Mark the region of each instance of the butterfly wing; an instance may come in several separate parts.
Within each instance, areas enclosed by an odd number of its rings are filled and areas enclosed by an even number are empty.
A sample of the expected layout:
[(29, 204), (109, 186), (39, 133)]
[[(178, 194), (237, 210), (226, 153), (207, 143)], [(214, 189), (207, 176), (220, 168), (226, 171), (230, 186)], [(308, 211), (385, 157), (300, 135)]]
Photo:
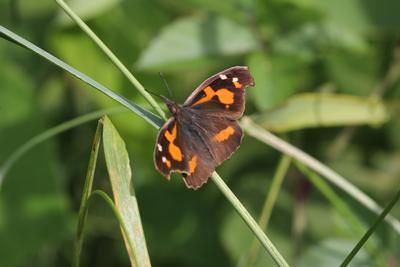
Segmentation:
[(185, 102), (183, 106), (192, 108), (211, 115), (215, 115), (221, 117), (226, 117), (232, 119), (237, 119), (241, 117), (244, 111), (245, 105), (244, 95), (246, 86), (254, 86), (254, 80), (246, 66), (236, 66), (225, 70), (211, 77), (198, 86), (188, 98)]
[(158, 135), (154, 152), (154, 162), (157, 170), (162, 174), (169, 180), (170, 178), (170, 173), (175, 171), (180, 172), (187, 172), (188, 174), (189, 168), (188, 163), (185, 157), (182, 145), (184, 141), (183, 133), (181, 128), (174, 117), (173, 117), (168, 120), (160, 130)]
[(243, 135), (243, 131), (236, 120), (232, 120), (228, 118), (223, 117), (209, 116), (202, 114), (195, 113), (192, 116), (191, 120), (198, 133), (199, 136), (202, 136), (202, 141), (207, 148), (215, 162), (217, 166), (227, 159), (237, 150), (240, 145), (242, 141)]
[(189, 172), (184, 174), (184, 179), (187, 186), (193, 188), (197, 188), (206, 182), (217, 166), (227, 159), (237, 150), (241, 143), (243, 135), (243, 131), (235, 120), (227, 119), (229, 118), (211, 116), (207, 117), (192, 110), (188, 110), (182, 117), (182, 126), (185, 130), (184, 133), (188, 135), (185, 139), (184, 150), (189, 159)]
[(155, 168), (169, 180), (171, 172), (181, 172), (187, 187), (196, 189), (205, 183), (210, 175), (215, 170), (216, 164), (211, 155), (202, 141), (197, 135), (192, 135), (192, 130), (178, 123), (175, 118), (170, 118), (161, 129), (157, 138), (157, 141), (154, 153)]

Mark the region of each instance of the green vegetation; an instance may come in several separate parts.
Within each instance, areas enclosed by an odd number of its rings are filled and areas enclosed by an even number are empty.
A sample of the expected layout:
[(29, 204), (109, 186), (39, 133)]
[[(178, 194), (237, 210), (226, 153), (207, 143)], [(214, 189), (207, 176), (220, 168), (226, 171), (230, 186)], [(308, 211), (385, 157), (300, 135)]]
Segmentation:
[[(79, 266), (151, 266), (201, 266), (272, 266), (274, 261), (283, 266), (327, 266), (338, 266), (350, 262), (350, 266), (397, 266), (400, 262), (400, 208), (398, 204), (400, 181), (400, 74), (399, 3), (391, 0), (384, 4), (373, 1), (228, 0), (224, 1), (198, 0), (172, 1), (74, 0), (69, 2), (71, 19), (64, 14), (68, 9), (61, 0), (0, 2), (0, 78), (0, 266)], [(168, 182), (154, 170), (152, 155), (157, 129), (164, 116), (161, 106), (144, 89), (166, 95), (166, 90), (157, 72), (162, 71), (179, 102), (183, 101), (199, 83), (212, 74), (234, 65), (249, 65), (257, 85), (247, 90), (246, 117), (241, 123), (247, 135), (239, 151), (219, 168), (207, 184), (198, 191), (187, 190), (178, 174)], [(106, 114), (111, 117), (101, 119), (97, 129), (95, 120)], [(251, 217), (259, 218), (260, 228)]]

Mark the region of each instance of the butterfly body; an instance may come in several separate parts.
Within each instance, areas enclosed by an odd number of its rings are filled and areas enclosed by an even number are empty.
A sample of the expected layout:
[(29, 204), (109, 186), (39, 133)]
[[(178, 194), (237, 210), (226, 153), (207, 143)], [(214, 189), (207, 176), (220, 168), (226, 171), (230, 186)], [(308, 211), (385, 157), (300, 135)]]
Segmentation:
[(221, 72), (204, 81), (188, 98), (182, 106), (168, 99), (164, 100), (172, 116), (161, 129), (158, 136), (154, 154), (155, 165), (158, 171), (169, 179), (171, 172), (181, 172), (188, 187), (196, 189), (204, 184), (217, 166), (230, 157), (240, 146), (243, 136), (243, 132), (236, 120), (242, 116), (244, 109), (244, 101), (245, 87), (255, 84), (249, 72), (247, 67), (236, 66)]

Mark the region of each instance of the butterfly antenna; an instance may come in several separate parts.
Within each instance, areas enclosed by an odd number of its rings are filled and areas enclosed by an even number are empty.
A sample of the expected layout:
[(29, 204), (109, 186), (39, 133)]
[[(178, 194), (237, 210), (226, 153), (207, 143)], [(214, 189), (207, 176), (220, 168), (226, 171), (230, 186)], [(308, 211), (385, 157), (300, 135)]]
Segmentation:
[(170, 89), (170, 87), (169, 87), (167, 82), (165, 78), (161, 72), (159, 72), (159, 74), (164, 83), (164, 84), (166, 87), (170, 96), (174, 101), (175, 103), (176, 101), (176, 99), (174, 95)]
[(144, 90), (151, 94), (159, 98), (161, 98), (164, 102), (169, 99), (167, 99), (167, 98), (162, 95), (156, 93), (147, 89)]

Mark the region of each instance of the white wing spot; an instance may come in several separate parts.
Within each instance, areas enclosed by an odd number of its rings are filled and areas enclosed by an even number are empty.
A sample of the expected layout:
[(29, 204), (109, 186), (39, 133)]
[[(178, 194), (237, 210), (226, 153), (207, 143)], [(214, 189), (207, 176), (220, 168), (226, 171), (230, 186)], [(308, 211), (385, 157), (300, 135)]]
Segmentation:
[(162, 146), (159, 144), (157, 144), (158, 151), (162, 152)]
[(222, 75), (221, 73), (220, 78), (223, 80), (227, 79), (227, 76), (223, 74)]
[(232, 82), (238, 82), (238, 78), (237, 77), (233, 77)]
[(162, 161), (164, 164), (167, 160), (166, 157), (162, 157)]

